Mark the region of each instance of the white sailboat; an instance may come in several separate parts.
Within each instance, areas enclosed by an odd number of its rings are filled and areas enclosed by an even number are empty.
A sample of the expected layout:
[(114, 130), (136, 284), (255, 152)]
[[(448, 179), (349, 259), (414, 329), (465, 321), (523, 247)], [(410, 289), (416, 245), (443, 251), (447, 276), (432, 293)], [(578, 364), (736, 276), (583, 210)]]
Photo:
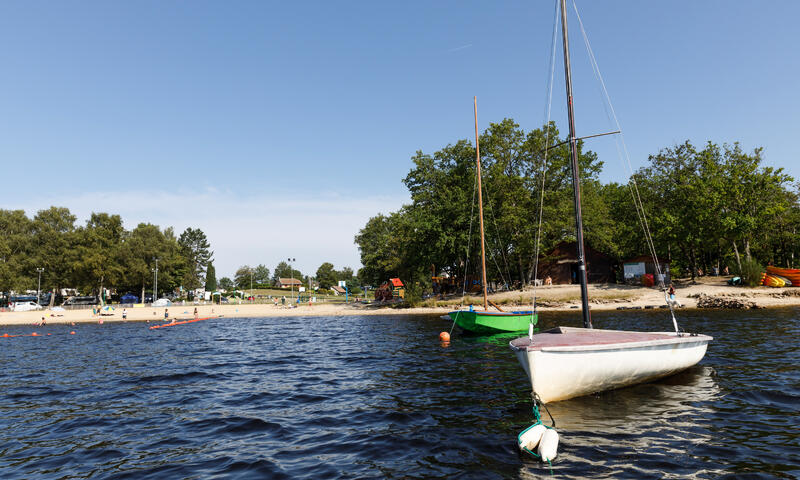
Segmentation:
[(580, 187), (573, 108), (572, 87), (567, 27), (566, 0), (560, 0), (570, 145), (578, 259), (584, 328), (560, 327), (511, 341), (510, 346), (523, 368), (531, 384), (534, 399), (543, 403), (552, 402), (645, 382), (677, 373), (698, 363), (704, 356), (709, 342), (714, 339), (710, 336), (680, 332), (673, 312), (674, 332), (642, 332), (593, 329), (590, 317), (580, 198)]

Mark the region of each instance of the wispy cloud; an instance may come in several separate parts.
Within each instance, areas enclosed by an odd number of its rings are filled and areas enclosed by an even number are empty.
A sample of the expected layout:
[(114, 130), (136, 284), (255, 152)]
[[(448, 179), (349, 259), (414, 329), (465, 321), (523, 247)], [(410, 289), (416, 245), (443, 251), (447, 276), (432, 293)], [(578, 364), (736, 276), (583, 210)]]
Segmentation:
[(451, 53), (466, 49), (472, 47), (473, 44), (469, 43), (471, 44), (468, 44), (453, 48), (446, 50), (445, 53)]
[(321, 263), (329, 261), (339, 268), (347, 266), (357, 269), (360, 265), (358, 249), (354, 243), (354, 237), (370, 217), (399, 209), (409, 199), (378, 196), (354, 198), (333, 193), (284, 195), (245, 195), (229, 190), (208, 189), (200, 191), (146, 192), (142, 191), (96, 192), (13, 201), (4, 200), (4, 208), (22, 208), (32, 217), (39, 210), (55, 205), (68, 207), (82, 222), (93, 212), (104, 212), (120, 214), (125, 222), (126, 228), (130, 229), (143, 222), (157, 224), (163, 228), (172, 226), (178, 234), (187, 227), (200, 228), (206, 233), (214, 250), (215, 266), (220, 277), (230, 275), (241, 265), (262, 263), (273, 269), (278, 262), (290, 257), (297, 258), (297, 267), (305, 273), (313, 274)]

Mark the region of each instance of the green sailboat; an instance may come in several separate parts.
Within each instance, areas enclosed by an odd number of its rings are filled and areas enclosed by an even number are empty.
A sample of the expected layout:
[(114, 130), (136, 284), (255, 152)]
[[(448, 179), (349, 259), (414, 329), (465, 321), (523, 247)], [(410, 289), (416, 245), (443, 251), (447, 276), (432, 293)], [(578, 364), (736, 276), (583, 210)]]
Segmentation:
[(504, 312), (499, 306), (492, 304), (498, 311), (488, 311), (489, 304), (487, 290), (486, 262), (482, 197), (481, 169), (477, 115), (477, 100), (475, 96), (474, 103), (476, 149), (476, 165), (481, 245), (481, 257), (483, 300), (483, 310), (475, 310), (471, 307), (467, 310), (452, 311), (448, 313), (451, 320), (464, 331), (480, 334), (491, 334), (507, 332), (517, 332), (528, 331), (529, 327), (537, 323), (539, 317), (532, 311), (522, 311)]

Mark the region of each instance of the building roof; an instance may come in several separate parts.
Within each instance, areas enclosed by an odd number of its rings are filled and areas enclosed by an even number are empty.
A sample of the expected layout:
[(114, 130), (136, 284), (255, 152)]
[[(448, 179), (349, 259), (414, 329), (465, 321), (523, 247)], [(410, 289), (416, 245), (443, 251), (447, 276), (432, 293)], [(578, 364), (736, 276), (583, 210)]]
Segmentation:
[(335, 285), (331, 287), (331, 289), (339, 293), (346, 293), (346, 289), (337, 285)]
[(402, 282), (399, 278), (390, 278), (390, 281), (394, 287), (402, 287), (404, 286)]
[(279, 278), (279, 283), (283, 285), (302, 285), (302, 283), (299, 279), (285, 278)]

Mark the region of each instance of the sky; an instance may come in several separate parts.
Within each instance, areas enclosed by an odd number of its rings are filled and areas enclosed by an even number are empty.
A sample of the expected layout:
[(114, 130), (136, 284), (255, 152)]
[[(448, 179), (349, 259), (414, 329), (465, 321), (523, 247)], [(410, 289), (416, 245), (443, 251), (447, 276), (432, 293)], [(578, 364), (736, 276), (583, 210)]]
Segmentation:
[[(83, 223), (92, 211), (120, 214), (129, 230), (144, 221), (181, 231), (187, 227), (203, 229), (211, 243), (218, 277), (232, 275), (239, 266), (263, 264), (271, 268), (286, 258), (296, 258), (295, 267), (312, 275), (322, 262), (359, 269), (359, 252), (352, 239), (371, 216), (396, 210), (410, 199), (402, 182), (417, 150), (430, 153), (473, 134), (472, 98), (478, 96), (480, 130), (509, 117), (529, 131), (545, 123), (554, 1), (322, 2), (213, 1), (53, 2), (29, 0), (0, 2), (0, 209), (24, 209), (30, 216), (52, 205), (68, 207)], [(576, 3), (623, 131), (634, 170), (646, 164), (649, 155), (689, 139), (694, 144), (739, 142), (747, 152), (763, 146), (764, 162), (800, 179), (800, 163), (796, 158), (800, 118), (800, 39), (796, 26), (800, 1), (705, 1), (642, 2), (630, 0), (580, 1)], [(584, 136), (611, 130), (570, 0), (570, 28), (577, 135)], [(611, 137), (586, 141), (605, 163), (601, 181), (625, 181), (629, 174)], [(559, 59), (556, 66), (551, 118), (566, 132), (563, 67)]]

